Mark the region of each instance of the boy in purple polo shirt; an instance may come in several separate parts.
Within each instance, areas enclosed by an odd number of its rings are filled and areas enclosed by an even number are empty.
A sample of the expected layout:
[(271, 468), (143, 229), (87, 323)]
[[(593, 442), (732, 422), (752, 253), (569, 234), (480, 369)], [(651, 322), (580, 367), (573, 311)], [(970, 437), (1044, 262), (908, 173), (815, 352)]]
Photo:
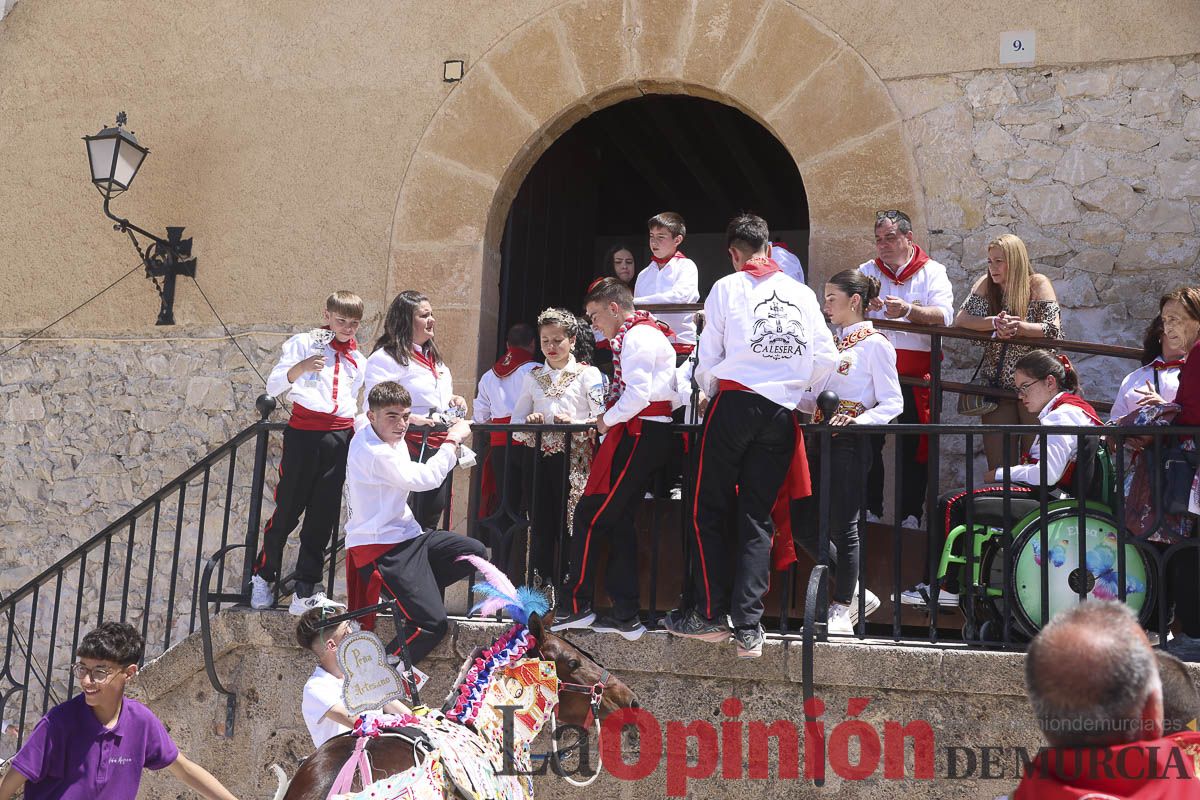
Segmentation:
[(127, 623), (106, 622), (85, 636), (78, 650), (78, 662), (72, 667), (81, 687), (81, 694), (51, 709), (36, 725), (28, 740), (13, 759), (0, 787), (0, 800), (10, 800), (24, 787), (24, 800), (135, 800), (143, 768), (169, 770), (176, 778), (209, 800), (237, 800), (209, 773), (180, 753), (160, 720), (145, 705), (124, 696), (125, 685), (137, 672), (143, 649), (142, 636)]

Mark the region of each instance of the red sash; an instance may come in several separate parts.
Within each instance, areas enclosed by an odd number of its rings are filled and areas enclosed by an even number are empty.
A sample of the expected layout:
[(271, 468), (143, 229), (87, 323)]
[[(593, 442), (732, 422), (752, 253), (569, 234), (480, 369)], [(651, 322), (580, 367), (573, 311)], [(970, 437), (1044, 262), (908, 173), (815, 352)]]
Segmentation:
[(929, 257), (916, 243), (912, 243), (914, 250), (913, 257), (898, 275), (879, 258), (875, 259), (875, 263), (878, 269), (894, 283), (901, 286), (915, 275), (930, 261)]
[[(377, 570), (373, 571), (369, 577), (364, 580), (358, 570), (369, 565), (396, 545), (392, 544), (378, 544), (353, 547), (347, 549), (345, 562), (347, 578), (347, 592), (348, 610), (352, 611), (379, 603), (382, 580)], [(358, 618), (363, 630), (374, 630), (376, 614), (371, 614)]]
[[(902, 349), (896, 349), (898, 374), (930, 381), (931, 352)], [(931, 420), (931, 391), (929, 387), (912, 387), (919, 424), (929, 424)], [(918, 463), (928, 463), (928, 437), (923, 434), (920, 438), (916, 457)]]
[[(497, 504), (498, 492), (491, 460), (491, 454), (483, 461), (480, 488), (480, 504), (478, 510), (478, 518), (483, 519), (494, 513)], [(489, 444), (491, 448), (506, 447), (509, 441), (509, 431), (492, 431), (489, 435)], [(496, 424), (507, 424), (511, 422), (511, 416), (492, 418), (491, 423)], [(497, 457), (504, 457), (501, 453)]]
[(340, 416), (330, 413), (314, 411), (294, 402), (291, 418), (288, 423), (290, 427), (300, 430), (317, 431), (336, 431), (348, 429), (353, 427), (353, 418)]
[[(811, 480), (802, 429), (793, 414), (796, 440), (788, 472), (772, 507), (771, 516), (775, 526), (775, 533), (772, 541), (771, 558), (772, 570), (783, 571), (797, 561), (791, 528), (790, 502), (812, 495)], [(720, 378), (717, 391), (754, 391), (739, 382)]]
[(616, 451), (620, 442), (626, 434), (636, 437), (641, 435), (642, 417), (661, 416), (670, 417), (673, 410), (671, 401), (663, 400), (651, 402), (638, 415), (627, 422), (619, 423), (611, 427), (598, 449), (592, 462), (587, 483), (584, 490), (584, 495), (608, 494), (611, 484), (611, 470)]
[(689, 355), (694, 351), (695, 345), (682, 343), (672, 343), (672, 346), (677, 355)]
[(425, 440), (424, 432), (427, 428), (410, 426), (405, 435), (405, 439), (411, 456), (414, 460), (418, 460), (420, 455), (424, 439), (426, 450), (439, 448), (446, 440), (448, 431), (432, 431)]
[(1155, 740), (1141, 741), (1102, 748), (1054, 749), (1041, 752), (1028, 767), (1013, 796), (1014, 800), (1081, 800), (1085, 798), (1103, 799), (1171, 800), (1195, 797), (1200, 793), (1192, 757), (1170, 737)]

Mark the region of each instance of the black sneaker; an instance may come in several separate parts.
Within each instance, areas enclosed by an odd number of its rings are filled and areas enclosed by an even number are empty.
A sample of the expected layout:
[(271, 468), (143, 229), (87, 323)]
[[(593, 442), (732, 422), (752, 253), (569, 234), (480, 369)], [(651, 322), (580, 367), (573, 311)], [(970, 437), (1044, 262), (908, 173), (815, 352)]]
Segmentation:
[(619, 620), (612, 616), (606, 615), (597, 619), (591, 626), (593, 631), (598, 632), (616, 633), (630, 641), (637, 641), (647, 630), (637, 615), (627, 620)]
[(734, 628), (733, 637), (737, 647), (737, 656), (744, 659), (761, 657), (764, 638), (763, 630), (760, 624)]
[(558, 632), (566, 630), (579, 629), (587, 629), (591, 627), (596, 618), (594, 613), (591, 608), (586, 607), (577, 612), (561, 619), (556, 619), (554, 623), (549, 629), (553, 632)]
[(668, 631), (676, 636), (699, 639), (710, 642), (723, 642), (729, 639), (730, 631), (728, 627), (714, 620), (707, 619), (693, 608), (681, 617), (669, 617), (665, 622)]

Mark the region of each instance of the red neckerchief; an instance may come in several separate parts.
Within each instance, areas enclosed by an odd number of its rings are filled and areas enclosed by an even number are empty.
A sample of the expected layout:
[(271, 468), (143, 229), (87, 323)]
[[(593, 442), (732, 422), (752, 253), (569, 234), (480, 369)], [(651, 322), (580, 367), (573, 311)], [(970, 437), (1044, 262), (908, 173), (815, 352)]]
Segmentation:
[(492, 369), (498, 377), (506, 377), (512, 374), (521, 366), (533, 360), (533, 354), (529, 351), (523, 348), (508, 347), (505, 355), (494, 364)]
[(781, 267), (771, 258), (764, 256), (756, 256), (744, 262), (740, 271), (750, 275), (756, 278), (761, 278), (777, 272), (781, 272)]
[(657, 265), (661, 270), (667, 263), (676, 258), (684, 258), (685, 256), (682, 251), (677, 250), (672, 255), (664, 259), (660, 259), (652, 255), (652, 262)]
[(430, 357), (425, 354), (419, 347), (414, 346), (411, 357), (415, 361), (430, 370), (436, 381), (438, 378), (437, 366)]
[[(330, 340), (329, 345), (335, 352), (346, 358), (348, 362), (357, 367), (356, 362), (351, 354), (357, 349), (358, 344), (354, 336), (344, 342), (339, 341), (336, 336)], [(331, 330), (329, 326), (321, 326), (325, 330)]]
[(1177, 359), (1170, 361), (1154, 361), (1151, 365), (1155, 371), (1158, 371), (1175, 368), (1181, 368), (1186, 363), (1186, 359)]
[(916, 243), (912, 243), (914, 250), (913, 256), (908, 264), (898, 275), (879, 258), (875, 258), (875, 263), (882, 273), (897, 285), (902, 285), (915, 275), (930, 261), (929, 257)]
[(621, 372), (621, 360), (620, 356), (625, 335), (629, 330), (638, 325), (651, 325), (657, 328), (669, 340), (674, 334), (670, 326), (652, 316), (648, 311), (638, 310), (625, 320), (614, 337), (609, 341), (613, 355), (614, 374), (606, 401), (606, 408), (610, 408), (617, 402), (625, 387)]
[(1062, 406), (1067, 405), (1080, 408), (1094, 425), (1103, 425), (1103, 423), (1094, 409), (1086, 400), (1074, 394), (1068, 393), (1064, 393), (1051, 404), (1050, 411), (1053, 411)]
[(1072, 748), (1050, 749), (1041, 752), (1028, 767), (1013, 796), (1014, 800), (1080, 800), (1084, 798), (1139, 798), (1167, 800), (1197, 796), (1194, 760), (1170, 737), (1097, 748)]

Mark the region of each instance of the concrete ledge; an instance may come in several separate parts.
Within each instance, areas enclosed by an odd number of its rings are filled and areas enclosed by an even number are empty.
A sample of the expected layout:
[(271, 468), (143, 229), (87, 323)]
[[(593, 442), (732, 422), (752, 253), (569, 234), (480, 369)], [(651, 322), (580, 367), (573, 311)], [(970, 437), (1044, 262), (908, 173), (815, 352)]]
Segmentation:
[[(685, 742), (683, 724), (697, 730), (711, 726), (713, 740), (730, 759), (725, 766), (740, 778), (723, 779), (721, 763), (708, 759), (717, 776), (686, 780), (686, 796), (701, 798), (792, 797), (818, 791), (828, 796), (932, 798), (969, 797), (993, 798), (1011, 791), (1014, 747), (1033, 751), (1041, 743), (1022, 692), (1023, 655), (867, 644), (817, 644), (815, 685), (823, 706), (818, 722), (826, 738), (828, 784), (820, 791), (804, 778), (806, 741), (801, 688), (801, 647), (798, 640), (769, 639), (760, 660), (737, 660), (731, 644), (714, 645), (652, 633), (633, 643), (618, 636), (583, 632), (569, 636), (633, 688), (643, 709), (658, 721), (659, 738), (625, 734), (621, 750), (626, 763), (657, 765), (642, 781), (618, 780), (606, 771), (590, 790), (615, 798), (662, 797), (681, 787), (679, 753), (690, 752), (694, 763), (699, 748), (695, 737)], [(267, 767), (279, 762), (290, 774), (313, 749), (299, 711), (302, 686), (314, 662), (293, 643), (295, 619), (282, 611), (257, 612), (233, 608), (213, 618), (214, 650), (218, 675), (238, 695), (232, 739), (220, 735), (226, 712), (225, 700), (212, 689), (205, 674), (199, 636), (195, 634), (146, 667), (134, 684), (137, 694), (161, 716), (184, 753), (215, 772), (238, 797), (269, 797), (275, 787)], [(882, 761), (864, 780), (846, 780), (837, 769), (858, 763), (859, 751), (838, 728), (854, 716), (859, 734), (868, 729), (884, 743), (903, 725), (927, 723), (932, 732), (934, 780), (915, 780), (910, 738), (905, 779), (885, 779)], [(494, 622), (461, 622), (423, 665), (432, 678), (424, 696), (429, 705), (440, 705), (461, 662), (476, 646), (489, 644), (506, 626)], [(776, 724), (775, 730), (794, 730), (800, 754), (798, 779), (780, 779), (780, 761), (790, 761), (772, 745), (768, 779), (749, 779), (752, 750), (748, 733), (756, 723)], [(998, 748), (1009, 776), (982, 781), (978, 770), (963, 779), (947, 779), (947, 748), (969, 748), (977, 757), (984, 746)], [(536, 779), (538, 797), (579, 798), (579, 792), (551, 775)], [(161, 774), (147, 775), (141, 797), (176, 798), (178, 786)], [(672, 745), (677, 757), (671, 772), (678, 780), (669, 785), (667, 764)], [(380, 620), (379, 634), (391, 636), (390, 620)], [(704, 774), (707, 766), (693, 763), (692, 772)], [(958, 751), (957, 766), (962, 773), (964, 756)], [(536, 742), (535, 753), (549, 749)]]

